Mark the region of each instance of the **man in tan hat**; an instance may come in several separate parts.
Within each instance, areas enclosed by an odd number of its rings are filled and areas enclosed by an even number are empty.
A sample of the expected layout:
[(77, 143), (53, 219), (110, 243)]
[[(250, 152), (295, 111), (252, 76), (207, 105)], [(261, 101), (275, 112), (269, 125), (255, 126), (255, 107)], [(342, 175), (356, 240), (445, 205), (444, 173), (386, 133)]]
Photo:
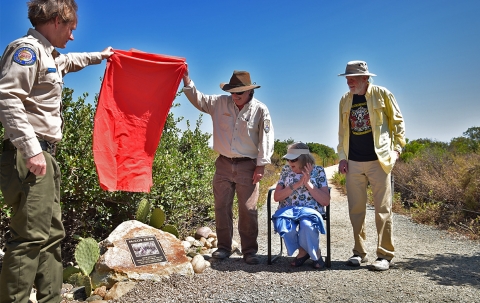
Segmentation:
[(350, 218), (353, 229), (355, 243), (353, 250), (353, 255), (346, 263), (350, 266), (357, 266), (368, 261), (367, 256), (365, 226), (365, 221), (367, 198), (367, 185), (370, 184), (372, 190), (378, 239), (377, 250), (377, 259), (372, 263), (371, 270), (388, 270), (394, 255), (394, 246), (392, 232), (392, 212), (391, 171), (405, 144), (403, 117), (392, 93), (385, 88), (369, 83), (370, 76), (377, 76), (368, 71), (367, 63), (363, 61), (352, 61), (347, 64), (345, 73), (338, 75), (346, 77), (349, 90), (340, 100), (339, 114), (339, 143), (337, 149), (340, 158), (339, 169), (340, 173), (346, 174), (346, 184)]
[(211, 115), (213, 123), (213, 149), (220, 154), (216, 161), (216, 170), (213, 181), (213, 186), (215, 205), (216, 230), (218, 239), (218, 250), (214, 252), (212, 256), (219, 259), (228, 258), (231, 254), (233, 231), (233, 200), (236, 192), (238, 201), (238, 227), (244, 261), (248, 264), (258, 264), (259, 260), (256, 255), (258, 248), (257, 238), (258, 234), (257, 209), (257, 202), (259, 194), (259, 182), (264, 174), (264, 166), (269, 163), (273, 153), (274, 141), (274, 133), (269, 112), (266, 105), (254, 98), (254, 89), (261, 87), (251, 82), (249, 73), (245, 71), (234, 71), (229, 83), (221, 83), (220, 88), (231, 95), (205, 95), (197, 90), (193, 82), (190, 78), (187, 70), (183, 76), (184, 86), (183, 91), (188, 99), (198, 110)]

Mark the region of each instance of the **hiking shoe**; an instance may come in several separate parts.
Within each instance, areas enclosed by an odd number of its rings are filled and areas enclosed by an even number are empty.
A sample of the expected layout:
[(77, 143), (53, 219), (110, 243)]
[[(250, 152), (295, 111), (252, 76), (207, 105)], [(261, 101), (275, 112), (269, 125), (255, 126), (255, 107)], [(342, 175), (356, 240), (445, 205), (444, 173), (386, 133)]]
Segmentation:
[(385, 271), (389, 269), (390, 267), (390, 262), (392, 261), (382, 258), (377, 258), (372, 264), (371, 268), (372, 270), (381, 271)]
[(225, 249), (219, 248), (221, 249), (219, 249), (212, 253), (212, 257), (218, 259), (223, 259), (228, 258), (231, 254), (231, 252)]
[(361, 263), (365, 263), (368, 262), (368, 258), (365, 256), (363, 259), (361, 256), (357, 255), (352, 255), (354, 256), (350, 257), (346, 263), (346, 265), (354, 267), (356, 267), (360, 266)]
[(244, 254), (243, 258), (246, 264), (252, 265), (259, 264), (260, 262), (258, 258), (255, 254), (251, 253), (247, 254)]

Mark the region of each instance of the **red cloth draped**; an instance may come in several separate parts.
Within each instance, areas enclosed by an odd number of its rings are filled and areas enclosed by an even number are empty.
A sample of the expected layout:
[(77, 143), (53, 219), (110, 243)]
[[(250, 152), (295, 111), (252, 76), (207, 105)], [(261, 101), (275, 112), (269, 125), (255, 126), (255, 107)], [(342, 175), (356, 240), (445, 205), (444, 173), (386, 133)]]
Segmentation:
[(186, 68), (185, 59), (181, 58), (141, 52), (134, 50), (127, 51), (115, 50), (113, 54), (108, 60), (99, 98), (98, 105), (94, 120), (93, 147), (94, 158), (100, 182), (102, 189), (112, 191), (118, 190), (136, 192), (149, 192), (152, 185), (152, 165), (156, 149), (159, 143), (167, 116)]

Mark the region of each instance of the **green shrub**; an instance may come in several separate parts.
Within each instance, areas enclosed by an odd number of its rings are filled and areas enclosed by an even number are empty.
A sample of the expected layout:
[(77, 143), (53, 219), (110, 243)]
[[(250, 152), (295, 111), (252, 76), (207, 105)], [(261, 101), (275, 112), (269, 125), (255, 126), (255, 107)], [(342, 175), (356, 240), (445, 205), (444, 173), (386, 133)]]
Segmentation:
[(335, 185), (343, 187), (346, 185), (346, 177), (345, 175), (340, 173), (337, 171), (335, 171), (332, 177), (333, 184), (337, 184)]
[(319, 159), (316, 159), (316, 164), (325, 167), (333, 165), (338, 161), (338, 156), (333, 148), (327, 146), (322, 144), (316, 143), (307, 143), (308, 146), (311, 153), (318, 156)]
[[(150, 193), (107, 192), (100, 189), (92, 151), (92, 140), (95, 106), (85, 101), (88, 94), (84, 94), (75, 101), (72, 99), (73, 89), (64, 88), (62, 96), (64, 124), (64, 138), (58, 146), (57, 160), (62, 174), (61, 198), (62, 212), (66, 235), (62, 248), (65, 263), (73, 261), (76, 240), (72, 237), (75, 234), (85, 238), (92, 237), (98, 240), (106, 238), (111, 231), (124, 221), (134, 219), (138, 203), (144, 198), (151, 201), (154, 208), (161, 206), (167, 216), (169, 224), (179, 227), (179, 235), (186, 235), (199, 226), (212, 224), (214, 215), (213, 208), (213, 197), (211, 185), (214, 172), (214, 160), (215, 154), (208, 145), (211, 134), (201, 132), (201, 115), (196, 123), (195, 129), (191, 129), (187, 121), (188, 129), (183, 131), (176, 126), (184, 118), (175, 118), (173, 113), (169, 113), (165, 124), (161, 141), (156, 153), (153, 165), (153, 186)], [(4, 206), (2, 197), (0, 194), (1, 234), (0, 246), (3, 246), (4, 234), (7, 228), (10, 209)]]
[(480, 155), (475, 153), (453, 153), (437, 146), (428, 146), (407, 162), (399, 161), (393, 171), (395, 178), (395, 190), (401, 193), (403, 204), (408, 208), (413, 217), (421, 223), (433, 224), (449, 230), (455, 230), (467, 233), (473, 238), (480, 238), (478, 220), (480, 212), (480, 164)]
[(195, 130), (190, 130), (190, 125), (187, 120), (187, 129), (182, 133), (177, 124), (181, 119), (174, 120), (173, 114), (169, 113), (162, 137), (162, 142), (157, 151), (153, 166), (153, 178), (154, 184), (148, 197), (153, 202), (153, 206), (157, 208), (161, 205), (166, 214), (167, 219), (166, 223), (177, 226), (181, 237), (185, 235), (193, 228), (213, 223), (214, 211), (212, 183), (215, 168), (214, 161), (216, 154), (207, 146), (211, 135), (200, 132), (200, 126), (202, 122), (202, 116), (197, 120)]

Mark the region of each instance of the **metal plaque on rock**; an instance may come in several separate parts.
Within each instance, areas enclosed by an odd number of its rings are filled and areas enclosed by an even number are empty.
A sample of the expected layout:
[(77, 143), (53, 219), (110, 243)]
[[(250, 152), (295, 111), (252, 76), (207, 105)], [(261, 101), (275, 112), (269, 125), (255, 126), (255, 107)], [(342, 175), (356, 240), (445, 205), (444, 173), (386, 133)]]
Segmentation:
[(167, 262), (164, 252), (160, 244), (155, 236), (145, 236), (141, 237), (137, 237), (128, 239), (125, 240), (130, 252), (133, 262), (136, 266), (140, 266), (152, 264), (156, 263)]

